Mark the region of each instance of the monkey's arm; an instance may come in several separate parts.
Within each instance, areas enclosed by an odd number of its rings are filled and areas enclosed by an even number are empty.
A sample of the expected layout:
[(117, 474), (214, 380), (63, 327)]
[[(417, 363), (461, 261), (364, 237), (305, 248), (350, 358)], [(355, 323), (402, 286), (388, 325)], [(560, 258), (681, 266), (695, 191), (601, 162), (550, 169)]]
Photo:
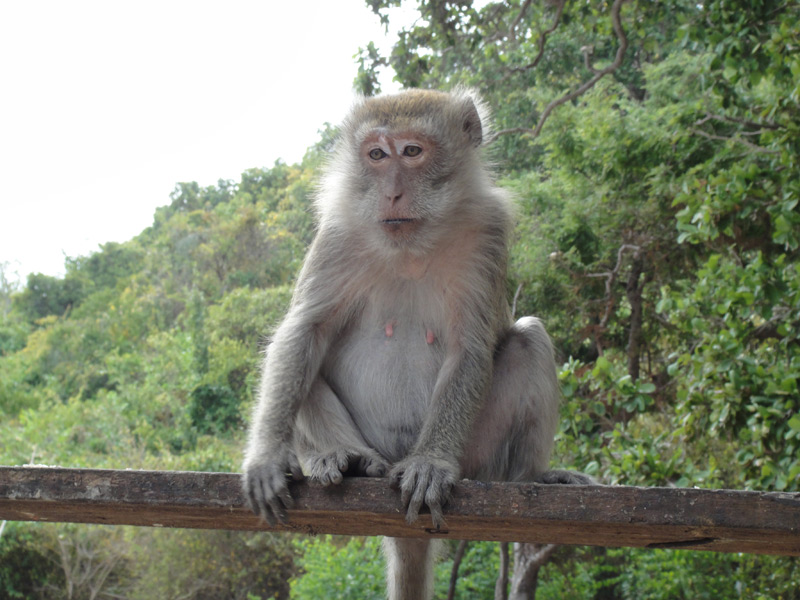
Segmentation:
[(400, 488), (402, 501), (407, 507), (407, 520), (410, 524), (417, 518), (423, 503), (430, 509), (433, 525), (438, 529), (444, 525), (442, 507), (448, 499), (453, 485), (460, 475), (459, 458), (462, 454), (468, 433), (489, 385), (492, 354), (477, 347), (463, 350), (445, 361), (434, 391), (432, 402), (418, 439), (410, 455), (395, 465), (390, 474), (394, 485)]
[(460, 475), (459, 463), (475, 419), (488, 393), (492, 381), (493, 355), (500, 336), (510, 326), (510, 314), (505, 295), (505, 279), (507, 256), (505, 227), (502, 220), (484, 229), (484, 234), (469, 254), (468, 264), (462, 266), (462, 273), (469, 273), (470, 277), (460, 277), (448, 290), (449, 317), (444, 338), (446, 357), (439, 373), (419, 436), (409, 456), (395, 465), (390, 474), (393, 484), (400, 488), (403, 502), (407, 505), (407, 522), (414, 522), (424, 502), (430, 510), (434, 526), (439, 529), (443, 524), (442, 507), (448, 499), (453, 485)]
[[(287, 522), (286, 509), (291, 507), (293, 502), (288, 490), (286, 475), (291, 474), (294, 479), (302, 479), (302, 471), (293, 447), (293, 440), (296, 417), (299, 406), (308, 396), (331, 341), (333, 328), (332, 315), (335, 311), (332, 302), (333, 294), (321, 288), (328, 285), (326, 278), (305, 270), (300, 276), (291, 308), (276, 332), (267, 350), (263, 365), (257, 404), (250, 430), (243, 467), (243, 490), (251, 509), (273, 525), (276, 521)], [(315, 243), (309, 253), (320, 246)]]
[(292, 446), (295, 418), (300, 402), (306, 397), (320, 367), (328, 340), (312, 324), (302, 321), (290, 312), (278, 330), (266, 353), (257, 404), (245, 454), (243, 488), (251, 509), (273, 525), (276, 520), (286, 522), (286, 508), (291, 508), (293, 503), (287, 487), (286, 475), (290, 472), (294, 479), (302, 479), (302, 471)]
[(438, 528), (443, 525), (442, 506), (447, 500), (452, 486), (460, 475), (459, 462), (474, 420), (488, 392), (492, 376), (493, 354), (500, 331), (507, 327), (507, 307), (504, 296), (503, 277), (504, 256), (500, 250), (494, 256), (489, 248), (477, 253), (483, 260), (471, 270), (475, 275), (482, 274), (481, 283), (477, 277), (450, 298), (452, 318), (448, 324), (444, 339), (446, 356), (439, 373), (419, 436), (409, 456), (395, 465), (390, 474), (394, 484), (401, 488), (402, 500), (407, 506), (407, 521), (414, 522), (424, 502), (430, 509), (434, 526)]

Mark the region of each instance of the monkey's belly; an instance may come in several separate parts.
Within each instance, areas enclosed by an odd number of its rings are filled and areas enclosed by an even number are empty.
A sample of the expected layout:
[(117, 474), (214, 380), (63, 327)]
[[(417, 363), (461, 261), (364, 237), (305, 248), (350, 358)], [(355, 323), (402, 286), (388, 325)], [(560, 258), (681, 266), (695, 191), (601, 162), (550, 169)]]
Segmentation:
[(434, 333), (421, 324), (388, 320), (384, 326), (362, 326), (348, 333), (334, 347), (323, 367), (323, 375), (349, 413), (367, 443), (392, 462), (404, 457), (416, 441), (443, 361), (443, 350)]

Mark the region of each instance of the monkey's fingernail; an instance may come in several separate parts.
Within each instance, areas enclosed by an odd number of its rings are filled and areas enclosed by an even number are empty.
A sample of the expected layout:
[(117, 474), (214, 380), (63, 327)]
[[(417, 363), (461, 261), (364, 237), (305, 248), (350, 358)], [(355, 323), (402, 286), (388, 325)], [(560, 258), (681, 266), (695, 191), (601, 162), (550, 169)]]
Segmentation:
[(426, 343), (430, 345), (434, 343), (435, 339), (435, 338), (434, 334), (432, 330), (428, 329), (426, 332)]

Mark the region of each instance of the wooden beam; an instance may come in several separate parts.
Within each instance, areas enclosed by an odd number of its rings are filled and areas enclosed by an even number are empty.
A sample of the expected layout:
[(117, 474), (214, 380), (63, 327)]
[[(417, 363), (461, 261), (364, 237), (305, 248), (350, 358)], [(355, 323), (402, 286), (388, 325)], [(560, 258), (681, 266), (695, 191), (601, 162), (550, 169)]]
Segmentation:
[[(290, 512), (290, 524), (274, 530), (311, 534), (382, 535), (423, 538), (432, 537), (459, 539), (656, 548), (681, 548), (800, 556), (800, 493), (787, 493), (697, 489), (548, 485), (463, 481), (456, 485), (445, 512), (446, 528), (436, 532), (425, 514), (413, 525), (406, 524), (398, 493), (390, 488), (386, 479), (348, 478), (340, 485), (326, 488), (306, 481), (290, 485), (298, 507)], [(26, 467), (0, 467), (0, 519), (146, 526), (243, 530), (270, 529), (244, 506), (238, 473), (132, 471)]]

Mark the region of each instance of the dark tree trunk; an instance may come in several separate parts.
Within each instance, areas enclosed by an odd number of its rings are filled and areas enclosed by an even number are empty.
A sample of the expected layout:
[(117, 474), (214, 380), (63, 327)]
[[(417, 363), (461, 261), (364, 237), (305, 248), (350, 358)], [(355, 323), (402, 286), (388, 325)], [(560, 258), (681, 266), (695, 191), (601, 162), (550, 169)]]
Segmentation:
[(628, 364), (628, 372), (633, 381), (638, 381), (640, 374), (640, 363), (642, 328), (643, 317), (642, 294), (644, 285), (639, 282), (643, 268), (643, 259), (639, 250), (634, 255), (626, 286), (626, 293), (631, 309), (631, 314), (628, 345), (627, 344)]
[(459, 568), (465, 552), (467, 544), (467, 540), (461, 540), (458, 546), (454, 557), (448, 591), (447, 600), (453, 600), (455, 597), (455, 590), (458, 577)]
[(508, 582), (509, 560), (509, 542), (500, 542), (500, 564), (498, 578), (495, 589), (495, 600), (508, 600)]
[(511, 592), (508, 600), (534, 600), (538, 581), (539, 570), (549, 559), (558, 546), (553, 544), (514, 543), (514, 570), (511, 585)]

